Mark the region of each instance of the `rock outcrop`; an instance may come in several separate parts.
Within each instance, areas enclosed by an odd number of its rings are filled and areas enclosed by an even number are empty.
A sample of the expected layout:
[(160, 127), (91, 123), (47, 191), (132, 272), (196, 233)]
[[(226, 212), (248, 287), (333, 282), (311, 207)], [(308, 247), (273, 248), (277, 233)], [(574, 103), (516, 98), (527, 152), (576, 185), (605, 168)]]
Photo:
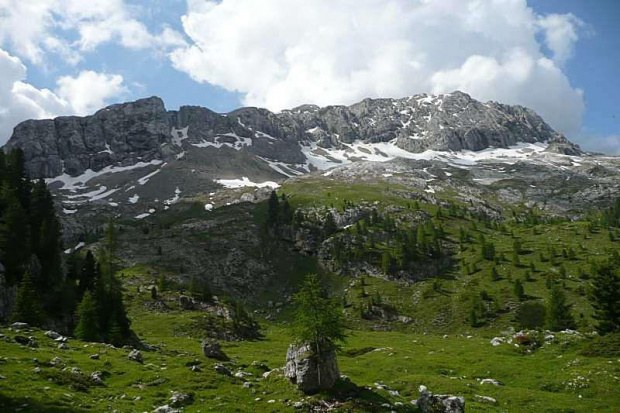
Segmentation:
[[(224, 115), (198, 106), (183, 106), (177, 111), (167, 111), (162, 100), (155, 97), (110, 106), (86, 117), (61, 117), (51, 120), (28, 120), (17, 125), (5, 148), (20, 148), (24, 151), (27, 168), (32, 177), (78, 176), (89, 170), (100, 171), (106, 167), (128, 166), (155, 160), (165, 161), (180, 159), (186, 152), (208, 147), (246, 152), (250, 157), (288, 164), (288, 175), (306, 172), (302, 167), (308, 161), (303, 148), (340, 148), (357, 141), (368, 143), (390, 142), (407, 151), (420, 152), (430, 149), (442, 151), (479, 150), (491, 147), (505, 147), (520, 142), (541, 142), (559, 138), (558, 134), (530, 109), (491, 102), (481, 103), (461, 91), (439, 96), (417, 95), (401, 99), (368, 99), (350, 106), (330, 106), (322, 108), (312, 105), (306, 105), (276, 114), (265, 109), (243, 108)], [(568, 151), (570, 142), (563, 146)]]
[(216, 339), (207, 338), (202, 342), (201, 347), (202, 352), (205, 357), (220, 360), (226, 360), (228, 359), (221, 349), (220, 343)]
[(420, 395), (417, 403), (422, 413), (465, 413), (465, 398), (449, 395), (436, 395), (430, 392), (423, 384), (419, 389)]
[(340, 376), (334, 349), (318, 354), (314, 354), (308, 345), (303, 345), (299, 346), (291, 344), (287, 352), (287, 359), (285, 369), (285, 376), (301, 390), (305, 393), (310, 394), (318, 391), (332, 388)]

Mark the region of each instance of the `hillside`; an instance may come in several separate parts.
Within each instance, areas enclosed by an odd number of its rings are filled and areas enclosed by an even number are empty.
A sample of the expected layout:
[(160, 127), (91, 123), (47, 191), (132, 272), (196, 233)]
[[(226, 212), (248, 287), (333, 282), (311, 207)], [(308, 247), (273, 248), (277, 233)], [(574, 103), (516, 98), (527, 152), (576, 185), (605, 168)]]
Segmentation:
[[(102, 267), (94, 286), (104, 282), (115, 316), (124, 312), (132, 330), (118, 339), (113, 319), (102, 338), (107, 344), (74, 338), (76, 318), (64, 306), (38, 326), (12, 326), (7, 310), (0, 331), (0, 409), (10, 411), (150, 411), (165, 405), (185, 411), (421, 411), (414, 403), (420, 384), (437, 393), (466, 397), (466, 411), (615, 411), (620, 402), (620, 367), (617, 332), (601, 336), (591, 294), (606, 267), (617, 277), (620, 212), (618, 205), (620, 164), (617, 158), (582, 152), (526, 108), (478, 102), (461, 93), (437, 97), (421, 96), (396, 100), (367, 100), (349, 107), (302, 107), (276, 114), (248, 107), (222, 116), (195, 106), (169, 112), (154, 98), (104, 109), (91, 117), (27, 122), (18, 126), (6, 149), (23, 148), (23, 168), (34, 178), (46, 178), (62, 228), (63, 291), (83, 291), (88, 265)], [(295, 317), (295, 293), (308, 273), (319, 273), (326, 291), (341, 304), (349, 337), (337, 357), (344, 379), (332, 390), (306, 397), (281, 375)], [(207, 337), (219, 340), (227, 359), (215, 360), (203, 356), (200, 343)], [(567, 300), (554, 326), (548, 320), (558, 293)], [(0, 295), (0, 310), (10, 308), (15, 297)], [(141, 352), (142, 362), (127, 358), (135, 347)], [(13, 151), (8, 169), (20, 169)], [(112, 217), (117, 233), (103, 227)], [(35, 279), (39, 293), (52, 296), (39, 282)], [(13, 291), (18, 282), (4, 277)], [(8, 188), (16, 182), (7, 171)]]

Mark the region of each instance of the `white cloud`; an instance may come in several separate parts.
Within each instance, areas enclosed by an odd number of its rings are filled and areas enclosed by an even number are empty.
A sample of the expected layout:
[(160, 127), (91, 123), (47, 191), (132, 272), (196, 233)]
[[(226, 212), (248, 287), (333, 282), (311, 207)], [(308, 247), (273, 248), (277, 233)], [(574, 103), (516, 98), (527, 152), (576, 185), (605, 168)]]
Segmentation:
[(115, 98), (123, 95), (128, 92), (126, 88), (123, 84), (123, 77), (119, 75), (111, 75), (89, 71), (81, 71), (77, 77), (63, 76), (58, 79), (56, 92), (58, 96), (70, 103), (73, 113), (80, 115), (87, 115), (103, 107), (111, 98)]
[(10, 136), (15, 125), (20, 122), (29, 119), (51, 118), (59, 115), (78, 114), (87, 114), (124, 94), (126, 90), (121, 76), (104, 74), (84, 70), (75, 77), (65, 76), (58, 79), (57, 88), (53, 91), (46, 89), (39, 89), (26, 82), (27, 69), (20, 59), (0, 49), (0, 145), (4, 144)]
[(574, 49), (574, 45), (579, 38), (578, 33), (578, 29), (585, 24), (574, 15), (570, 14), (553, 14), (546, 16), (540, 16), (538, 19), (538, 25), (543, 29), (545, 36), (545, 44), (554, 53), (554, 59), (561, 64), (572, 56)]
[[(206, 82), (245, 94), (244, 103), (278, 110), (304, 103), (315, 103), (320, 105), (352, 103), (367, 97), (398, 97), (420, 92), (462, 90), (479, 99), (524, 104), (539, 112), (557, 129), (568, 134), (576, 133), (580, 126), (583, 107), (582, 93), (571, 86), (561, 67), (562, 62), (569, 58), (578, 35), (579, 21), (572, 15), (539, 16), (530, 9), (525, 0), (226, 0), (218, 1), (188, 0), (188, 10), (182, 20), (185, 33), (193, 42), (189, 45), (177, 48), (171, 55), (173, 65), (199, 82)], [(537, 35), (542, 37), (553, 56), (545, 56)]]
[[(145, 24), (136, 18), (139, 14), (139, 9), (130, 7), (122, 0), (0, 0), (0, 46), (10, 46), (14, 53), (33, 64), (44, 64), (46, 51), (58, 53), (65, 58), (68, 63), (75, 64), (80, 61), (84, 52), (91, 51), (103, 43), (116, 42), (129, 49), (152, 49), (157, 51), (182, 46), (185, 42), (181, 34), (168, 27), (163, 27), (159, 34), (154, 34), (149, 31)], [(67, 40), (77, 34), (77, 38), (73, 41)]]

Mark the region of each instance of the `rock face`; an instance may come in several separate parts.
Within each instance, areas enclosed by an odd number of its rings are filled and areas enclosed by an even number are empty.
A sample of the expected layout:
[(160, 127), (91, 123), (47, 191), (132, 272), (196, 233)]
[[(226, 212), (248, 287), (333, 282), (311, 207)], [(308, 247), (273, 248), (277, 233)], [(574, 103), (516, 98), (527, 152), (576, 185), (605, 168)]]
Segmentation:
[(285, 376), (291, 380), (291, 382), (297, 385), (299, 389), (308, 394), (322, 390), (332, 388), (340, 376), (335, 353), (333, 349), (322, 354), (316, 355), (312, 354), (308, 345), (297, 346), (291, 343), (287, 352), (287, 359), (285, 369)]
[(465, 399), (462, 397), (447, 395), (433, 395), (424, 385), (419, 387), (420, 396), (417, 403), (423, 413), (465, 413)]
[(368, 99), (350, 106), (330, 106), (322, 108), (306, 105), (276, 114), (264, 109), (244, 108), (222, 115), (201, 107), (185, 106), (176, 111), (166, 111), (162, 99), (155, 97), (110, 106), (86, 117), (61, 117), (51, 120), (28, 120), (17, 125), (5, 148), (23, 148), (25, 155), (27, 168), (32, 177), (54, 177), (64, 174), (78, 176), (88, 170), (99, 171), (108, 166), (128, 166), (155, 160), (169, 161), (201, 148), (235, 149), (246, 153), (251, 157), (287, 163), (289, 176), (305, 172), (301, 167), (308, 160), (302, 148), (347, 148), (343, 145), (359, 141), (367, 143), (390, 142), (407, 151), (416, 152), (432, 149), (441, 151), (480, 150), (490, 146), (503, 147), (520, 142), (541, 142), (557, 138), (558, 134), (530, 109), (491, 102), (483, 104), (460, 92), (440, 96), (417, 95), (401, 99)]

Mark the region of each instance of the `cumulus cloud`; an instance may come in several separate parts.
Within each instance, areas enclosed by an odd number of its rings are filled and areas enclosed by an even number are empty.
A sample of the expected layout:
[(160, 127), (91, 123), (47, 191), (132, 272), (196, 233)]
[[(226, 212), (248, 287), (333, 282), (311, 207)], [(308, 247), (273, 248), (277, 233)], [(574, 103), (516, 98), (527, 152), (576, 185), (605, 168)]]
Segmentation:
[[(187, 12), (182, 18), (183, 28), (192, 43), (178, 48), (170, 54), (173, 65), (199, 82), (206, 82), (244, 93), (244, 103), (278, 110), (306, 103), (323, 105), (352, 103), (367, 97), (397, 97), (424, 92), (443, 92), (460, 89), (479, 99), (524, 104), (536, 110), (560, 131), (570, 134), (578, 132), (584, 107), (581, 91), (572, 87), (562, 69), (562, 63), (569, 58), (578, 38), (580, 21), (572, 15), (539, 16), (522, 0), (226, 0), (217, 1), (189, 0)], [(552, 55), (545, 56), (544, 46), (537, 40), (541, 40)]]
[[(184, 45), (185, 42), (181, 34), (168, 27), (163, 27), (160, 33), (156, 34), (150, 32), (144, 23), (137, 19), (138, 11), (126, 4), (124, 0), (38, 0), (34, 1), (14, 0), (0, 0), (0, 44), (8, 45), (19, 56), (33, 64), (44, 64), (46, 52), (59, 53), (69, 63), (75, 64), (81, 60), (84, 52), (91, 51), (103, 43), (116, 42), (129, 49), (146, 49), (163, 50)], [(69, 41), (68, 38), (77, 36), (75, 40)]]
[(65, 76), (58, 79), (57, 88), (53, 91), (46, 89), (39, 89), (26, 82), (27, 69), (20, 59), (1, 49), (0, 51), (0, 145), (4, 144), (10, 136), (15, 125), (23, 120), (47, 118), (69, 114), (87, 114), (99, 108), (113, 99), (123, 95), (126, 90), (121, 76), (104, 74), (88, 71), (81, 72), (75, 77)]
[(89, 71), (82, 71), (75, 77), (67, 76), (63, 76), (58, 79), (56, 92), (59, 97), (70, 103), (72, 112), (79, 115), (87, 115), (99, 109), (107, 103), (112, 98), (116, 98), (129, 92), (123, 84), (123, 77), (119, 75), (111, 75)]

